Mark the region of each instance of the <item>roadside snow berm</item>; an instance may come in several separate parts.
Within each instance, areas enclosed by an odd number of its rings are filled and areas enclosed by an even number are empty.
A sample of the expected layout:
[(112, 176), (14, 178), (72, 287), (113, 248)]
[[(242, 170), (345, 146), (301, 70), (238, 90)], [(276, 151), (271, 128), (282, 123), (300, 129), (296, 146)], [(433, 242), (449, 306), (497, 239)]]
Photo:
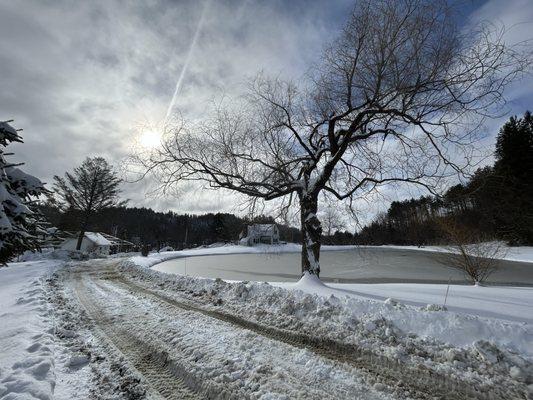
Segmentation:
[(294, 288), (303, 290), (307, 288), (308, 289), (314, 288), (315, 289), (329, 289), (320, 279), (317, 275), (311, 274), (306, 270), (298, 282), (294, 284)]

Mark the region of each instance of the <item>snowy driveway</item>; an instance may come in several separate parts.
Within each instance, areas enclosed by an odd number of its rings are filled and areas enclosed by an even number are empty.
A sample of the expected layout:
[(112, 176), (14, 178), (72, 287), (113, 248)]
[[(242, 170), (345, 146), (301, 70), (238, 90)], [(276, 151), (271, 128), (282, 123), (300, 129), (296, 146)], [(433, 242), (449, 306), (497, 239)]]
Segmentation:
[(373, 387), (378, 381), (375, 377), (368, 383), (368, 373), (330, 358), (323, 357), (298, 344), (292, 345), (280, 340), (273, 339), (271, 335), (249, 326), (245, 328), (240, 319), (222, 318), (197, 305), (165, 299), (150, 289), (145, 289), (133, 284), (114, 272), (112, 263), (96, 262), (95, 265), (72, 268), (66, 276), (66, 290), (76, 295), (91, 322), (96, 342), (110, 347), (114, 358), (124, 359), (129, 367), (141, 378), (139, 383), (148, 397), (176, 399), (233, 398), (261, 398), (268, 399), (301, 398), (315, 399), (338, 398), (384, 399), (392, 398), (390, 394), (377, 391)]
[[(403, 334), (378, 315), (373, 322), (349, 321), (339, 325), (335, 321), (341, 308), (318, 298), (305, 297), (263, 284), (248, 284), (166, 276), (127, 265), (115, 260), (94, 260), (62, 269), (49, 280), (50, 297), (59, 317), (58, 330), (71, 349), (79, 354), (72, 361), (81, 371), (90, 367), (93, 381), (91, 392), (94, 398), (245, 399), (362, 399), (433, 398), (440, 395), (449, 399), (484, 398), (489, 391), (497, 398), (525, 392), (525, 385), (508, 376), (509, 367), (530, 369), (527, 363), (509, 353), (502, 353), (491, 345), (481, 343), (473, 350), (462, 350)], [(492, 354), (500, 354), (503, 361), (493, 364)], [(262, 297), (255, 300), (251, 293), (259, 288)], [(336, 327), (332, 330), (323, 322), (329, 320)], [(232, 301), (232, 296), (241, 300)]]

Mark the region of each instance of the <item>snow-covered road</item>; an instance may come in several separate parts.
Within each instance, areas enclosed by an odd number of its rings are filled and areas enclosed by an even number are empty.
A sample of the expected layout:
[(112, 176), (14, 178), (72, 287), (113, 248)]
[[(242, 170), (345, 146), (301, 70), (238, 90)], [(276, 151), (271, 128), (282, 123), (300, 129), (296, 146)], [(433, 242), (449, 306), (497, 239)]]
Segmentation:
[[(410, 306), (392, 301), (377, 301), (340, 296), (338, 292), (309, 294), (295, 287), (290, 290), (259, 282), (235, 282), (163, 274), (141, 266), (129, 258), (66, 263), (52, 260), (14, 264), (0, 271), (0, 291), (4, 306), (0, 328), (0, 399), (142, 399), (146, 398), (197, 399), (427, 399), (436, 397), (451, 399), (525, 399), (533, 393), (533, 372), (530, 323), (498, 320), (459, 314), (431, 307)], [(300, 283), (301, 289), (310, 289), (304, 278)], [(336, 291), (317, 282), (321, 290)]]
[[(384, 319), (363, 323), (357, 320), (340, 322), (339, 313), (342, 307), (330, 299), (300, 295), (264, 284), (228, 283), (221, 281), (163, 275), (116, 260), (94, 260), (59, 270), (49, 282), (50, 296), (58, 311), (58, 325), (69, 346), (77, 352), (82, 366), (86, 363), (91, 366), (94, 397), (152, 398), (289, 399), (363, 399), (432, 398), (439, 395), (449, 399), (486, 398), (489, 391), (496, 398), (523, 397), (527, 386), (509, 376), (509, 367), (528, 372), (531, 364), (487, 343), (479, 343), (475, 349), (463, 350), (404, 334)], [(251, 294), (258, 290), (261, 295), (257, 297)]]
[(209, 305), (201, 302), (191, 303), (185, 299), (180, 302), (163, 297), (150, 289), (133, 284), (115, 271), (112, 263), (100, 263), (73, 268), (63, 276), (66, 290), (76, 295), (93, 326), (90, 330), (100, 342), (114, 349), (114, 357), (123, 358), (134, 372), (141, 377), (137, 391), (146, 390), (147, 396), (173, 399), (236, 398), (256, 398), (271, 399), (294, 398), (323, 399), (329, 398), (374, 399), (392, 398), (390, 394), (375, 390), (373, 386), (380, 381), (376, 376), (369, 380), (369, 371), (360, 371), (349, 364), (340, 363), (333, 358), (323, 357), (297, 343), (293, 345), (282, 339), (286, 334), (273, 338), (272, 332), (262, 332), (238, 318), (226, 318), (204, 307)]

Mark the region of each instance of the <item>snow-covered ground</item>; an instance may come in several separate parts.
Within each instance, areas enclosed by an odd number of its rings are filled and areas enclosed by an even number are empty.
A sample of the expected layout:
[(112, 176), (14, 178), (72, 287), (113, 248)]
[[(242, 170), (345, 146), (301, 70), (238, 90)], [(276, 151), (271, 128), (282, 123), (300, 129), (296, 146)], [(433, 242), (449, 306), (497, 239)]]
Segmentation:
[[(332, 302), (341, 307), (343, 316), (340, 326), (344, 326), (347, 321), (358, 320), (373, 321), (384, 317), (406, 333), (413, 333), (423, 337), (435, 338), (445, 343), (457, 346), (471, 346), (477, 341), (483, 340), (490, 341), (519, 352), (533, 360), (533, 288), (490, 287), (451, 285), (447, 301), (447, 312), (441, 309), (447, 289), (446, 285), (407, 284), (325, 284), (311, 276), (305, 276), (298, 283), (285, 283), (277, 282), (266, 286), (260, 283), (244, 283), (245, 287), (253, 287), (253, 292), (267, 304), (271, 295), (272, 287), (277, 287), (294, 292), (294, 298), (288, 302), (303, 303), (311, 299), (315, 302)], [(178, 277), (174, 279), (190, 279), (191, 284), (205, 285), (214, 280), (210, 279)], [(152, 278), (165, 275), (165, 281), (171, 281), (173, 276), (147, 270), (146, 273)], [(324, 315), (323, 321), (326, 325), (331, 316)], [(284, 299), (283, 290), (275, 294)], [(238, 286), (244, 284), (240, 282), (230, 282)], [(280, 310), (270, 309), (274, 314)]]
[[(116, 262), (95, 261), (58, 273), (54, 279), (69, 298), (79, 299), (78, 306), (86, 310), (91, 323), (82, 325), (78, 331), (80, 336), (89, 337), (96, 331), (98, 337), (85, 342), (97, 368), (101, 361), (93, 356), (104, 347), (107, 359), (122, 359), (123, 368), (119, 375), (110, 371), (109, 380), (117, 387), (130, 386), (139, 397), (132, 396), (127, 398), (150, 398), (158, 392), (166, 398), (203, 399), (288, 399), (297, 398), (320, 399), (348, 398), (353, 399), (390, 399), (394, 398), (366, 381), (363, 373), (348, 365), (342, 365), (302, 348), (272, 338), (240, 325), (239, 321), (220, 318), (210, 312), (211, 302), (197, 296), (194, 303), (178, 296), (170, 300), (161, 301), (162, 296), (173, 295), (172, 288), (162, 291), (160, 286), (144, 285), (139, 288), (140, 280), (130, 281), (137, 270), (124, 267), (117, 276)], [(123, 377), (133, 372), (143, 377), (135, 382), (134, 375), (125, 381)], [(68, 319), (76, 319), (76, 308), (64, 316)]]
[(0, 398), (25, 399), (51, 399), (56, 382), (54, 366), (53, 322), (47, 319), (50, 311), (42, 286), (41, 278), (47, 275), (62, 263), (58, 261), (33, 261), (35, 262), (17, 263), (12, 264), (7, 268), (0, 268), (0, 302), (2, 309), (0, 316)]
[(84, 360), (79, 358), (77, 349), (68, 348), (63, 340), (70, 336), (75, 336), (74, 330), (70, 333), (64, 332), (57, 322), (58, 312), (54, 305), (50, 303), (50, 294), (46, 287), (48, 278), (57, 270), (66, 265), (64, 260), (39, 260), (33, 261), (12, 263), (6, 268), (0, 268), (0, 302), (1, 306), (0, 323), (0, 399), (38, 400), (89, 398), (88, 371), (79, 369)]
[[(515, 287), (491, 287), (459, 285), (420, 284), (325, 284), (308, 279), (296, 283), (276, 282), (271, 284), (290, 290), (297, 290), (327, 298), (333, 296), (341, 300), (351, 318), (372, 318), (376, 315), (384, 316), (401, 329), (425, 337), (431, 337), (456, 346), (471, 346), (475, 341), (486, 340), (514, 349), (533, 359), (533, 288)], [(180, 252), (156, 253), (146, 257), (136, 257), (129, 260), (139, 266), (148, 267), (165, 260), (178, 257), (217, 254), (257, 253), (266, 252), (273, 248), (273, 252), (292, 252), (301, 250), (298, 245), (289, 244), (275, 247), (254, 247), (232, 246), (194, 249)], [(353, 248), (353, 246), (324, 246), (326, 251)], [(446, 302), (447, 311), (437, 310)], [(406, 249), (420, 250), (417, 246)], [(423, 248), (428, 252), (432, 248)]]
[[(147, 267), (171, 258), (212, 254), (300, 252), (298, 245), (257, 247), (226, 246), (99, 260), (68, 264), (59, 260), (43, 260), (12, 264), (0, 270), (0, 300), (3, 307), (0, 316), (0, 399), (92, 398), (95, 390), (101, 395), (121, 398), (150, 392), (144, 379), (153, 379), (154, 370), (177, 375), (181, 378), (179, 390), (193, 390), (197, 394), (223, 387), (236, 394), (265, 400), (298, 397), (329, 398), (332, 393), (343, 393), (342, 398), (396, 398), (397, 394), (409, 397), (410, 391), (389, 386), (395, 378), (378, 381), (371, 371), (362, 374), (358, 368), (349, 368), (293, 344), (293, 338), (273, 346), (271, 333), (264, 336), (262, 330), (288, 333), (296, 337), (312, 337), (322, 343), (335, 343), (334, 347), (350, 346), (387, 364), (393, 376), (404, 376), (406, 388), (413, 384), (408, 375), (421, 374), (421, 366), (454, 381), (451, 386), (496, 388), (513, 393), (533, 392), (533, 288), (494, 287), (414, 284), (324, 284), (310, 275), (295, 283), (228, 282), (160, 273)], [(135, 359), (144, 359), (151, 348), (156, 356), (156, 366), (137, 365)], [(219, 310), (233, 323), (220, 322)], [(345, 250), (346, 246), (332, 246), (324, 250)], [(258, 324), (253, 333), (245, 331), (250, 324)], [(157, 378), (157, 386), (170, 381)], [(95, 319), (101, 319), (98, 330), (94, 325)], [(130, 337), (138, 346), (126, 343)], [(162, 356), (164, 360), (162, 368), (157, 362)], [(134, 354), (139, 346), (145, 353)], [(442, 308), (447, 289), (446, 309)], [(115, 347), (103, 344), (110, 339)]]
[(304, 285), (301, 281), (297, 283), (272, 282), (273, 285), (290, 289), (298, 289), (308, 293), (326, 296), (334, 295), (338, 297), (348, 297), (366, 300), (370, 299), (382, 302), (390, 298), (404, 304), (424, 307), (429, 304), (444, 306), (450, 311), (465, 314), (496, 318), (504, 320), (533, 323), (533, 287), (509, 287), (461, 285), (421, 284), (398, 283), (392, 284), (337, 284), (333, 283)]
[(403, 304), (393, 300), (379, 301), (340, 295), (339, 289), (328, 288), (311, 276), (305, 277), (290, 288), (299, 290), (288, 290), (265, 283), (243, 282), (231, 282), (164, 274), (131, 264), (124, 271), (135, 280), (151, 287), (158, 287), (167, 295), (189, 296), (195, 299), (207, 298), (211, 303), (223, 305), (224, 311), (265, 325), (306, 333), (315, 337), (362, 347), (385, 357), (398, 360), (407, 368), (423, 365), (448, 377), (455, 377), (482, 384), (499, 382), (504, 387), (509, 384), (508, 379), (531, 383), (533, 352), (533, 325), (528, 322), (516, 322), (442, 310), (438, 305), (420, 307)]
[(296, 284), (277, 282), (273, 285), (327, 298), (338, 297), (351, 316), (359, 318), (372, 318), (379, 314), (405, 332), (410, 332), (422, 337), (434, 338), (454, 346), (469, 347), (481, 340), (488, 341), (516, 351), (533, 360), (533, 288), (510, 288), (451, 285), (449, 291), (445, 311), (443, 307), (447, 285), (408, 284), (325, 284), (310, 276), (306, 276)]
[[(523, 322), (533, 323), (533, 288), (527, 287), (492, 287), (456, 285), (396, 283), (392, 284), (340, 284), (332, 283), (316, 285), (304, 285), (300, 282), (296, 284), (283, 282), (272, 282), (273, 285), (290, 289), (298, 288), (312, 294), (319, 294), (325, 296), (334, 295), (340, 297), (348, 296), (352, 298), (383, 301), (392, 298), (405, 304), (420, 306), (431, 304), (446, 305), (448, 310), (460, 313)], [(150, 267), (156, 264), (173, 258), (210, 255), (265, 253), (277, 253), (298, 252), (302, 249), (296, 243), (277, 246), (265, 246), (251, 247), (230, 245), (217, 247), (209, 247), (180, 251), (157, 253), (153, 253), (146, 257), (137, 256), (129, 259), (134, 264), (145, 267)], [(533, 248), (510, 248), (507, 257), (521, 258), (520, 261), (529, 261), (533, 262)], [(415, 246), (385, 246), (411, 250), (436, 251), (448, 251), (438, 247), (429, 247), (419, 248)], [(346, 250), (356, 248), (356, 246), (323, 246), (324, 251)], [(532, 249), (529, 260), (529, 249)]]

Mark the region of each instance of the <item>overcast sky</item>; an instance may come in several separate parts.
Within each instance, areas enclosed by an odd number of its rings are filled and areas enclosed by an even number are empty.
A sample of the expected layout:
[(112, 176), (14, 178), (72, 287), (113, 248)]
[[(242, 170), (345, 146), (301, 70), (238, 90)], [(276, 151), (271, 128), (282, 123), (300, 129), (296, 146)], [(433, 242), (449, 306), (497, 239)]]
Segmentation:
[[(260, 70), (297, 80), (319, 56), (322, 47), (337, 34), (354, 4), (354, 0), (322, 1), (197, 0), (93, 1), (48, 0), (28, 1), (0, 0), (0, 120), (15, 119), (14, 127), (23, 128), (24, 144), (13, 146), (17, 159), (26, 163), (26, 170), (47, 182), (80, 164), (85, 157), (101, 155), (118, 167), (137, 139), (140, 125), (156, 123), (164, 118), (187, 60), (190, 47), (201, 19), (201, 27), (176, 99), (175, 107), (185, 113), (199, 113), (213, 96), (223, 90), (229, 92)], [(508, 41), (515, 41), (533, 38), (533, 5), (531, 0), (465, 0), (462, 23), (486, 20), (505, 25), (509, 30)], [(161, 210), (173, 209), (178, 212), (236, 211), (230, 197), (199, 190), (179, 198), (146, 198), (145, 193), (150, 190), (148, 182), (123, 185), (131, 206), (146, 206)], [(533, 79), (529, 78), (508, 89), (509, 114), (521, 114), (532, 107)], [(487, 129), (493, 139), (503, 120), (490, 122)]]

